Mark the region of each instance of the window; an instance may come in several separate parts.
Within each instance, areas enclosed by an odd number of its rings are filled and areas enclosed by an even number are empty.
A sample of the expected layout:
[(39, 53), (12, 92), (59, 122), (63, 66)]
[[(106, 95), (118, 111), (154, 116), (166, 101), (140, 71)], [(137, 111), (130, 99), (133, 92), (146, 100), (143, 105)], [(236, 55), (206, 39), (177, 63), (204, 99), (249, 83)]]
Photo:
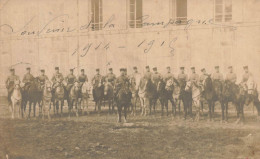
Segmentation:
[(129, 24), (130, 28), (142, 28), (142, 0), (130, 0), (129, 6), (130, 4)]
[(91, 0), (91, 27), (93, 31), (100, 30), (101, 30), (103, 26), (102, 23), (103, 19), (102, 14), (102, 0)]
[(232, 0), (215, 0), (215, 22), (230, 22), (232, 19)]
[(178, 22), (178, 24), (186, 24), (187, 20), (187, 0), (172, 0), (172, 19)]

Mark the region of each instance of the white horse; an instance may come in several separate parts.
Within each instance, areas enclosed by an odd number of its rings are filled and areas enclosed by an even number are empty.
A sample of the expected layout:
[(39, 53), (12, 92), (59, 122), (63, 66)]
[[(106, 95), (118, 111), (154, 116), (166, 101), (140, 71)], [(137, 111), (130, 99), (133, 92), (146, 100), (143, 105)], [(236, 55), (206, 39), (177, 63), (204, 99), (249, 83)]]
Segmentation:
[(92, 92), (93, 87), (90, 82), (84, 82), (81, 88), (81, 95), (79, 100), (79, 104), (78, 106), (83, 112), (84, 115), (86, 111), (87, 115), (88, 113), (88, 105), (90, 104), (88, 104), (90, 96)]
[(146, 78), (141, 78), (138, 88), (138, 95), (140, 99), (141, 105), (141, 115), (142, 115), (146, 116), (148, 108), (149, 108), (149, 104), (150, 102), (147, 96), (147, 88), (148, 80), (144, 79)]
[(50, 112), (52, 100), (52, 83), (49, 81), (47, 81), (44, 86), (43, 90), (42, 107), (43, 116), (42, 117), (44, 120), (46, 108), (47, 106), (48, 114), (48, 119), (50, 119)]
[(139, 99), (138, 90), (139, 92), (139, 86), (141, 78), (141, 75), (139, 74), (134, 77), (136, 78), (132, 78), (130, 82), (131, 84), (131, 89), (130, 87), (132, 94), (131, 104), (132, 110), (131, 109), (132, 113), (131, 114), (135, 116), (136, 112), (136, 108), (137, 102)]
[(12, 119), (16, 118), (15, 117), (15, 113), (17, 108), (18, 108), (18, 118), (20, 118), (21, 109), (22, 105), (22, 95), (21, 91), (20, 82), (18, 79), (17, 81), (15, 81), (13, 93), (12, 92), (11, 98), (12, 106), (11, 104), (12, 115)]
[(180, 100), (181, 102), (180, 97), (181, 87), (180, 86), (177, 82), (173, 82), (173, 87), (174, 87), (172, 96), (173, 96), (174, 103), (175, 103), (177, 107), (178, 105), (178, 110), (180, 114)]
[(201, 87), (194, 82), (190, 81), (189, 80), (186, 84), (185, 89), (185, 91), (191, 91), (192, 93), (192, 100), (194, 107), (195, 105), (196, 114), (195, 121), (199, 121), (200, 119), (200, 104), (201, 98), (200, 100), (201, 94)]

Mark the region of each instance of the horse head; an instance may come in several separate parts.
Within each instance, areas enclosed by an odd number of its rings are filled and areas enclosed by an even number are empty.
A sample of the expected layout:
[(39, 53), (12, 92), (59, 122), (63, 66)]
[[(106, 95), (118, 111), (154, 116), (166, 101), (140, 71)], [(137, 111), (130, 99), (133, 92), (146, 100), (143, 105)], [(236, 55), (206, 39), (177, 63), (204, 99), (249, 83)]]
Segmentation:
[(173, 91), (173, 85), (174, 87), (173, 83), (174, 85), (173, 79), (170, 79), (166, 81), (166, 84), (165, 89), (169, 91)]
[(20, 80), (16, 80), (14, 83), (14, 89), (20, 89), (21, 88), (20, 85)]
[(105, 82), (104, 87), (104, 95), (107, 95), (110, 89), (111, 90), (112, 89), (113, 91), (113, 87), (111, 83), (109, 82)]
[(192, 85), (192, 81), (188, 81), (186, 84), (185, 89), (183, 90), (187, 91), (191, 91)]
[(158, 93), (159, 92), (165, 89), (166, 85), (166, 84), (163, 80), (162, 78), (158, 83), (157, 88)]
[(81, 88), (81, 92), (84, 94), (91, 94), (93, 88), (91, 84), (88, 82), (84, 82)]
[(52, 83), (50, 81), (46, 81), (44, 86), (44, 90), (48, 92), (51, 92), (52, 88)]

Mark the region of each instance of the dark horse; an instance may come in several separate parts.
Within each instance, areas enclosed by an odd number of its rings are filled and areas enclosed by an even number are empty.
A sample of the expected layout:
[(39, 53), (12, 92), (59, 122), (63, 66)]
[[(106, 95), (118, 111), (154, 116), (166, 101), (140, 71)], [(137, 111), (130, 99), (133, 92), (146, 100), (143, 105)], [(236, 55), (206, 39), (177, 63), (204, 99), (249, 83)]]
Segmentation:
[(122, 108), (124, 108), (124, 119), (126, 123), (127, 111), (128, 107), (130, 106), (131, 102), (132, 95), (128, 85), (126, 84), (124, 85), (119, 89), (117, 94), (115, 98), (116, 104), (117, 102), (118, 118), (118, 122), (121, 122), (121, 118)]
[(102, 101), (104, 97), (104, 85), (102, 79), (100, 79), (98, 83), (98, 85), (93, 88), (93, 96), (95, 103), (95, 110), (96, 112), (96, 107), (98, 107), (98, 113), (101, 113), (101, 107)]
[[(186, 85), (186, 81), (185, 80), (181, 80), (179, 83), (180, 87), (180, 99), (183, 103), (184, 109), (184, 116), (183, 116), (186, 121), (187, 115), (193, 116), (192, 115), (192, 92), (190, 91), (186, 91), (185, 89)], [(180, 104), (179, 102), (179, 106), (180, 108)]]
[(36, 114), (36, 104), (40, 105), (39, 106), (39, 113), (41, 113), (41, 108), (42, 96), (42, 92), (40, 83), (35, 79), (33, 79), (33, 81), (29, 84), (25, 86), (23, 91), (22, 92), (22, 117), (26, 110), (26, 106), (29, 101), (29, 111), (28, 118), (30, 118), (31, 109), (31, 105), (33, 104), (33, 108), (34, 116), (33, 114), (34, 118)]
[(223, 82), (219, 80), (213, 80), (213, 88), (214, 92), (213, 94), (212, 109), (212, 117), (214, 118), (215, 103), (218, 101), (220, 103), (222, 112), (222, 121), (225, 120), (224, 112), (225, 112), (224, 100), (223, 93)]
[(114, 89), (113, 85), (109, 82), (106, 82), (104, 85), (104, 107), (107, 100), (109, 108), (109, 114), (112, 108), (112, 113), (114, 113)]
[(202, 98), (202, 102), (204, 99), (207, 103), (209, 108), (208, 115), (210, 121), (212, 120), (212, 116), (213, 108), (212, 110), (213, 102), (213, 98), (214, 92), (213, 83), (211, 78), (209, 74), (203, 82), (203, 87)]

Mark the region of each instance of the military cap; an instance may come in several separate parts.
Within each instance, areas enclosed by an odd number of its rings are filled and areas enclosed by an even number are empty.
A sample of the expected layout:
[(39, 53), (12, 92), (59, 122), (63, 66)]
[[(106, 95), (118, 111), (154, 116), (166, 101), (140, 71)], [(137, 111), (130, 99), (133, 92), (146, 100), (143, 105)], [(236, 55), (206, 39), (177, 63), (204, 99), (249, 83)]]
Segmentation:
[(30, 70), (32, 68), (28, 67), (27, 66), (26, 70)]
[(232, 66), (228, 66), (228, 69), (234, 68)]
[(55, 70), (59, 70), (59, 67), (55, 67)]
[(170, 69), (170, 66), (167, 66), (169, 67), (167, 67), (165, 68)]
[(10, 71), (13, 72), (16, 70), (12, 68), (11, 67)]
[(184, 67), (180, 67), (181, 70), (184, 70)]
[(243, 66), (244, 69), (248, 69), (248, 66)]
[(110, 68), (109, 67), (109, 71), (112, 71), (114, 69)]
[(43, 69), (39, 70), (42, 72), (45, 72), (45, 70)]
[(73, 70), (75, 69), (70, 69), (71, 72), (75, 71)]
[(100, 71), (101, 70), (97, 68), (96, 71)]
[(191, 67), (192, 70), (195, 70), (195, 67)]
[(151, 67), (147, 66), (144, 68), (148, 68), (147, 69)]
[(203, 68), (202, 67), (201, 72), (205, 71), (205, 68)]
[(124, 71), (127, 71), (127, 68), (124, 68)]
[(81, 69), (81, 72), (84, 72), (84, 69)]
[(120, 68), (120, 72), (125, 71), (125, 69), (124, 68)]
[(156, 71), (157, 71), (157, 67), (154, 67), (153, 70)]
[(215, 69), (219, 68), (219, 66), (215, 66)]
[(135, 66), (132, 68), (135, 70), (138, 68)]

